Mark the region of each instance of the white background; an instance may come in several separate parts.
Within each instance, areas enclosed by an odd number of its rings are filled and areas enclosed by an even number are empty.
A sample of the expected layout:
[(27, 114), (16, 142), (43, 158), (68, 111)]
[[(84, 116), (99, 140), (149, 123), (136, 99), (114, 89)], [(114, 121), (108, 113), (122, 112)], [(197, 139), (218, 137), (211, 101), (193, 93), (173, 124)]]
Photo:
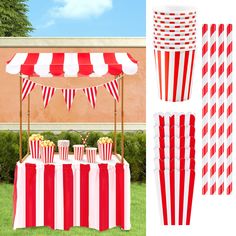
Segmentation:
[[(159, 5), (157, 0), (147, 0), (147, 91), (147, 182), (147, 236), (157, 235), (160, 236), (184, 236), (227, 235), (231, 236), (236, 235), (236, 180), (234, 175), (233, 195), (229, 196), (224, 195), (222, 196), (202, 196), (201, 193), (201, 27), (202, 23), (231, 23), (236, 22), (235, 1), (229, 0), (191, 0), (185, 1), (181, 0), (175, 1), (171, 0), (160, 1), (160, 4), (171, 5), (191, 5), (197, 7), (197, 51), (194, 70), (192, 96), (190, 101), (180, 103), (160, 102), (158, 94), (157, 80), (155, 76), (152, 42), (152, 8)], [(153, 172), (154, 166), (154, 154), (153, 149), (154, 145), (153, 114), (158, 111), (165, 112), (195, 112), (196, 116), (196, 173), (195, 188), (194, 192), (191, 222), (191, 226), (160, 226), (159, 211), (157, 201), (157, 197), (154, 174)], [(236, 24), (234, 28), (233, 38), (235, 38)], [(234, 112), (234, 121), (235, 117), (236, 112)]]

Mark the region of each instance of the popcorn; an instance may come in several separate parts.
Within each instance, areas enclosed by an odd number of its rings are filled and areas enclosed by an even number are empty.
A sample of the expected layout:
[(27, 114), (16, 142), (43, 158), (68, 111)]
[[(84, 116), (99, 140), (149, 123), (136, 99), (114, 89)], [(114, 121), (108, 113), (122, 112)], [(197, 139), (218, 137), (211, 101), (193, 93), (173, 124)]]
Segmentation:
[(42, 141), (41, 141), (40, 145), (43, 147), (49, 147), (47, 146), (51, 147), (56, 145), (51, 141), (49, 140), (44, 140)]
[(45, 138), (41, 135), (39, 134), (32, 134), (29, 138), (30, 141), (37, 140), (35, 141), (42, 140)]
[(111, 138), (107, 137), (101, 137), (100, 139), (99, 137), (98, 143), (101, 144), (109, 143), (113, 143), (113, 140)]

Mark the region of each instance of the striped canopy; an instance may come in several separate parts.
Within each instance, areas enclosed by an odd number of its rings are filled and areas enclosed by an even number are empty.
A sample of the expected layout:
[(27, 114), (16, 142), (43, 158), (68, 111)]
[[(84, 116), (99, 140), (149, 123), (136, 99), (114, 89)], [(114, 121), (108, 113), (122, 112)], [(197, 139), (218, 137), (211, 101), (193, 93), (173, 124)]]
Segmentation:
[(83, 76), (100, 77), (106, 75), (112, 75), (116, 76), (122, 73), (129, 75), (132, 75), (136, 73), (138, 68), (137, 61), (128, 53), (16, 53), (7, 63), (6, 68), (6, 72), (12, 74), (22, 74), (27, 76), (42, 77), (51, 77), (55, 76), (66, 77), (74, 77)]

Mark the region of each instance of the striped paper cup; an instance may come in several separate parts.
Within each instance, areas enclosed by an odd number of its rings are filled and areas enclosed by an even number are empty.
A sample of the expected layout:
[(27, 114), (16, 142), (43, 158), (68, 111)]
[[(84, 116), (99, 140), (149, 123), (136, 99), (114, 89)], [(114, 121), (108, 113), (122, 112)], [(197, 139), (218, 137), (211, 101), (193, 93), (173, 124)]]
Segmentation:
[(175, 47), (179, 48), (177, 47), (181, 46), (196, 45), (196, 41), (195, 40), (189, 41), (185, 40), (187, 41), (175, 41), (165, 40), (161, 40), (153, 39), (153, 45), (156, 46), (154, 45), (159, 46), (164, 46), (162, 47), (169, 46)]
[(159, 32), (166, 33), (177, 33), (175, 34), (184, 33), (196, 33), (196, 27), (190, 28), (191, 27), (185, 28), (163, 28), (165, 29), (158, 27), (153, 27), (153, 31), (155, 32), (155, 31), (159, 33)]
[(169, 137), (176, 137), (180, 138), (181, 137), (186, 137), (184, 138), (191, 136), (195, 137), (195, 128), (196, 127), (187, 125), (177, 126), (170, 126), (167, 125), (163, 126), (159, 126), (155, 127), (155, 137), (160, 138)]
[(157, 15), (153, 14), (153, 20), (154, 22), (158, 21), (162, 21), (177, 22), (175, 21), (179, 22), (179, 21), (183, 22), (196, 20), (196, 15), (184, 16), (167, 16)]
[(195, 23), (189, 24), (169, 24), (157, 23), (153, 23), (153, 27), (157, 29), (162, 29), (167, 30), (171, 29), (177, 31), (180, 29), (182, 30), (183, 29), (192, 29), (196, 28), (196, 24)]
[(177, 51), (171, 51), (158, 49), (154, 49), (154, 53), (156, 69), (157, 76), (159, 79), (160, 100), (175, 102), (181, 101), (185, 101), (190, 99), (191, 95), (192, 77), (195, 54), (195, 50)]
[(58, 140), (58, 146), (66, 146), (66, 147), (70, 145), (70, 141), (68, 140)]
[(175, 37), (173, 38), (178, 37), (194, 37), (196, 36), (196, 32), (195, 31), (191, 32), (163, 32), (153, 31), (153, 36), (156, 37), (154, 36), (161, 37)]
[(98, 143), (98, 149), (99, 155), (102, 160), (111, 160), (112, 156), (112, 143)]
[(38, 140), (29, 140), (29, 145), (31, 156), (33, 159), (39, 159), (40, 157), (40, 142), (42, 141)]
[(179, 159), (160, 159), (156, 158), (154, 159), (155, 169), (162, 170), (174, 170), (172, 169), (181, 170), (195, 170), (195, 160), (193, 159), (183, 159), (185, 158)]
[(86, 148), (86, 153), (87, 161), (90, 163), (95, 163), (96, 161), (97, 148)]
[(82, 160), (84, 155), (84, 145), (73, 145), (74, 151), (74, 156), (75, 160)]
[(178, 16), (168, 15), (159, 15), (154, 13), (156, 12), (153, 12), (153, 19), (156, 20), (166, 20), (173, 21), (192, 20), (196, 19), (196, 14), (183, 16), (179, 15), (180, 16), (176, 15)]
[(160, 137), (155, 139), (157, 142), (157, 148), (173, 147), (171, 146), (173, 146), (177, 148), (185, 147), (186, 148), (195, 147), (195, 138), (192, 136), (185, 137), (183, 136), (179, 138), (174, 136), (170, 137), (165, 137), (160, 138)]
[(173, 36), (175, 37), (163, 36), (155, 36), (154, 34), (153, 40), (159, 42), (164, 42), (162, 41), (167, 42), (187, 42), (196, 41), (196, 36), (181, 36), (183, 37), (179, 36), (181, 37)]
[(187, 16), (191, 16), (196, 15), (196, 8), (188, 6), (158, 6), (158, 8), (153, 9), (153, 14), (157, 16), (165, 16), (172, 17), (170, 16), (177, 17), (183, 16), (183, 17)]
[(167, 159), (195, 159), (195, 148), (193, 147), (187, 148), (183, 147), (179, 148), (171, 147), (167, 147), (163, 148), (157, 148), (154, 150), (155, 154), (155, 157), (162, 160)]
[(68, 160), (69, 149), (70, 141), (68, 140), (58, 140), (58, 144), (59, 158), (62, 160)]
[(155, 24), (160, 24), (165, 26), (166, 25), (183, 25), (181, 26), (196, 24), (196, 19), (185, 19), (187, 20), (182, 19), (178, 20), (174, 19), (175, 20), (171, 19), (170, 20), (164, 19), (155, 19), (154, 17), (153, 22)]
[(172, 53), (177, 52), (181, 52), (183, 53), (187, 51), (191, 51), (196, 49), (196, 43), (192, 44), (188, 44), (184, 45), (185, 44), (179, 45), (166, 45), (154, 44), (154, 41), (153, 44), (154, 50), (168, 52)]
[(167, 126), (183, 126), (181, 125), (190, 126), (195, 126), (195, 115), (191, 113), (170, 113), (166, 112), (168, 113), (160, 113), (154, 114), (155, 123), (155, 127), (158, 126), (162, 126), (160, 127)]
[(195, 178), (195, 171), (191, 170), (159, 170), (157, 169), (154, 171), (157, 183), (158, 201), (160, 209), (160, 217), (162, 225), (190, 225), (191, 218), (192, 204), (194, 188)]
[(54, 146), (46, 146), (44, 147), (40, 147), (41, 159), (45, 164), (53, 163), (54, 157)]

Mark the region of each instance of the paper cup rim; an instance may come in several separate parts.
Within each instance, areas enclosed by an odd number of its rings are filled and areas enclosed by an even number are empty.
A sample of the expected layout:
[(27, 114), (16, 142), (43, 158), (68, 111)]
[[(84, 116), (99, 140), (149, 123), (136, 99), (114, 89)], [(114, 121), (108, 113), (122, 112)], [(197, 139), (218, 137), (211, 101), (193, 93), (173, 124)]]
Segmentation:
[(187, 42), (196, 41), (197, 37), (196, 39), (196, 36), (192, 36), (178, 37), (170, 37), (166, 36), (162, 37), (161, 35), (161, 37), (157, 36), (153, 36), (153, 40), (156, 41), (174, 42)]
[(182, 33), (194, 33), (192, 32), (196, 33), (196, 27), (190, 28), (178, 28), (174, 29), (170, 28), (165, 28), (167, 29), (153, 27), (153, 31), (155, 32), (166, 33), (173, 33), (177, 34)]
[(198, 18), (196, 16), (196, 14), (188, 15), (160, 15), (153, 13), (153, 19), (168, 20), (185, 20), (194, 19)]
[(196, 28), (196, 23), (186, 24), (167, 24), (157, 23), (153, 23), (153, 27), (155, 28), (167, 30), (170, 29), (174, 30), (183, 29), (187, 29)]
[(196, 45), (188, 45), (185, 47), (183, 46), (179, 47), (175, 47), (169, 46), (171, 47), (165, 46), (161, 47), (157, 45), (154, 45), (154, 50), (159, 51), (175, 52), (179, 52), (194, 51), (196, 50)]
[(88, 147), (84, 149), (88, 150), (97, 150), (97, 148), (95, 147)]
[(170, 117), (174, 116), (178, 116), (178, 117), (183, 115), (188, 116), (195, 116), (196, 118), (196, 113), (192, 112), (158, 112), (153, 115), (154, 119), (157, 119), (159, 115), (160, 116), (166, 116)]
[(156, 40), (153, 41), (154, 45), (161, 46), (165, 46), (163, 47), (168, 46), (186, 46), (190, 45), (191, 46), (196, 44), (196, 40), (190, 41), (168, 41), (168, 42), (164, 40), (163, 41), (163, 42)]
[(153, 23), (155, 24), (174, 25), (185, 25), (196, 24), (197, 22), (197, 21), (194, 17), (193, 19), (187, 20), (167, 20), (157, 19), (153, 19)]
[(73, 147), (85, 147), (85, 145), (81, 144), (77, 144), (73, 145)]
[(154, 13), (158, 15), (159, 14), (170, 15), (168, 14), (179, 15), (192, 15), (196, 14), (197, 8), (193, 6), (186, 6), (180, 5), (182, 6), (172, 5), (164, 5), (162, 6), (154, 7), (153, 10)]
[(58, 140), (57, 143), (63, 142), (66, 143), (70, 143), (70, 140)]
[(157, 31), (153, 31), (153, 36), (164, 37), (185, 37), (192, 36), (196, 36), (196, 31), (190, 32), (184, 33), (186, 32), (167, 32)]

